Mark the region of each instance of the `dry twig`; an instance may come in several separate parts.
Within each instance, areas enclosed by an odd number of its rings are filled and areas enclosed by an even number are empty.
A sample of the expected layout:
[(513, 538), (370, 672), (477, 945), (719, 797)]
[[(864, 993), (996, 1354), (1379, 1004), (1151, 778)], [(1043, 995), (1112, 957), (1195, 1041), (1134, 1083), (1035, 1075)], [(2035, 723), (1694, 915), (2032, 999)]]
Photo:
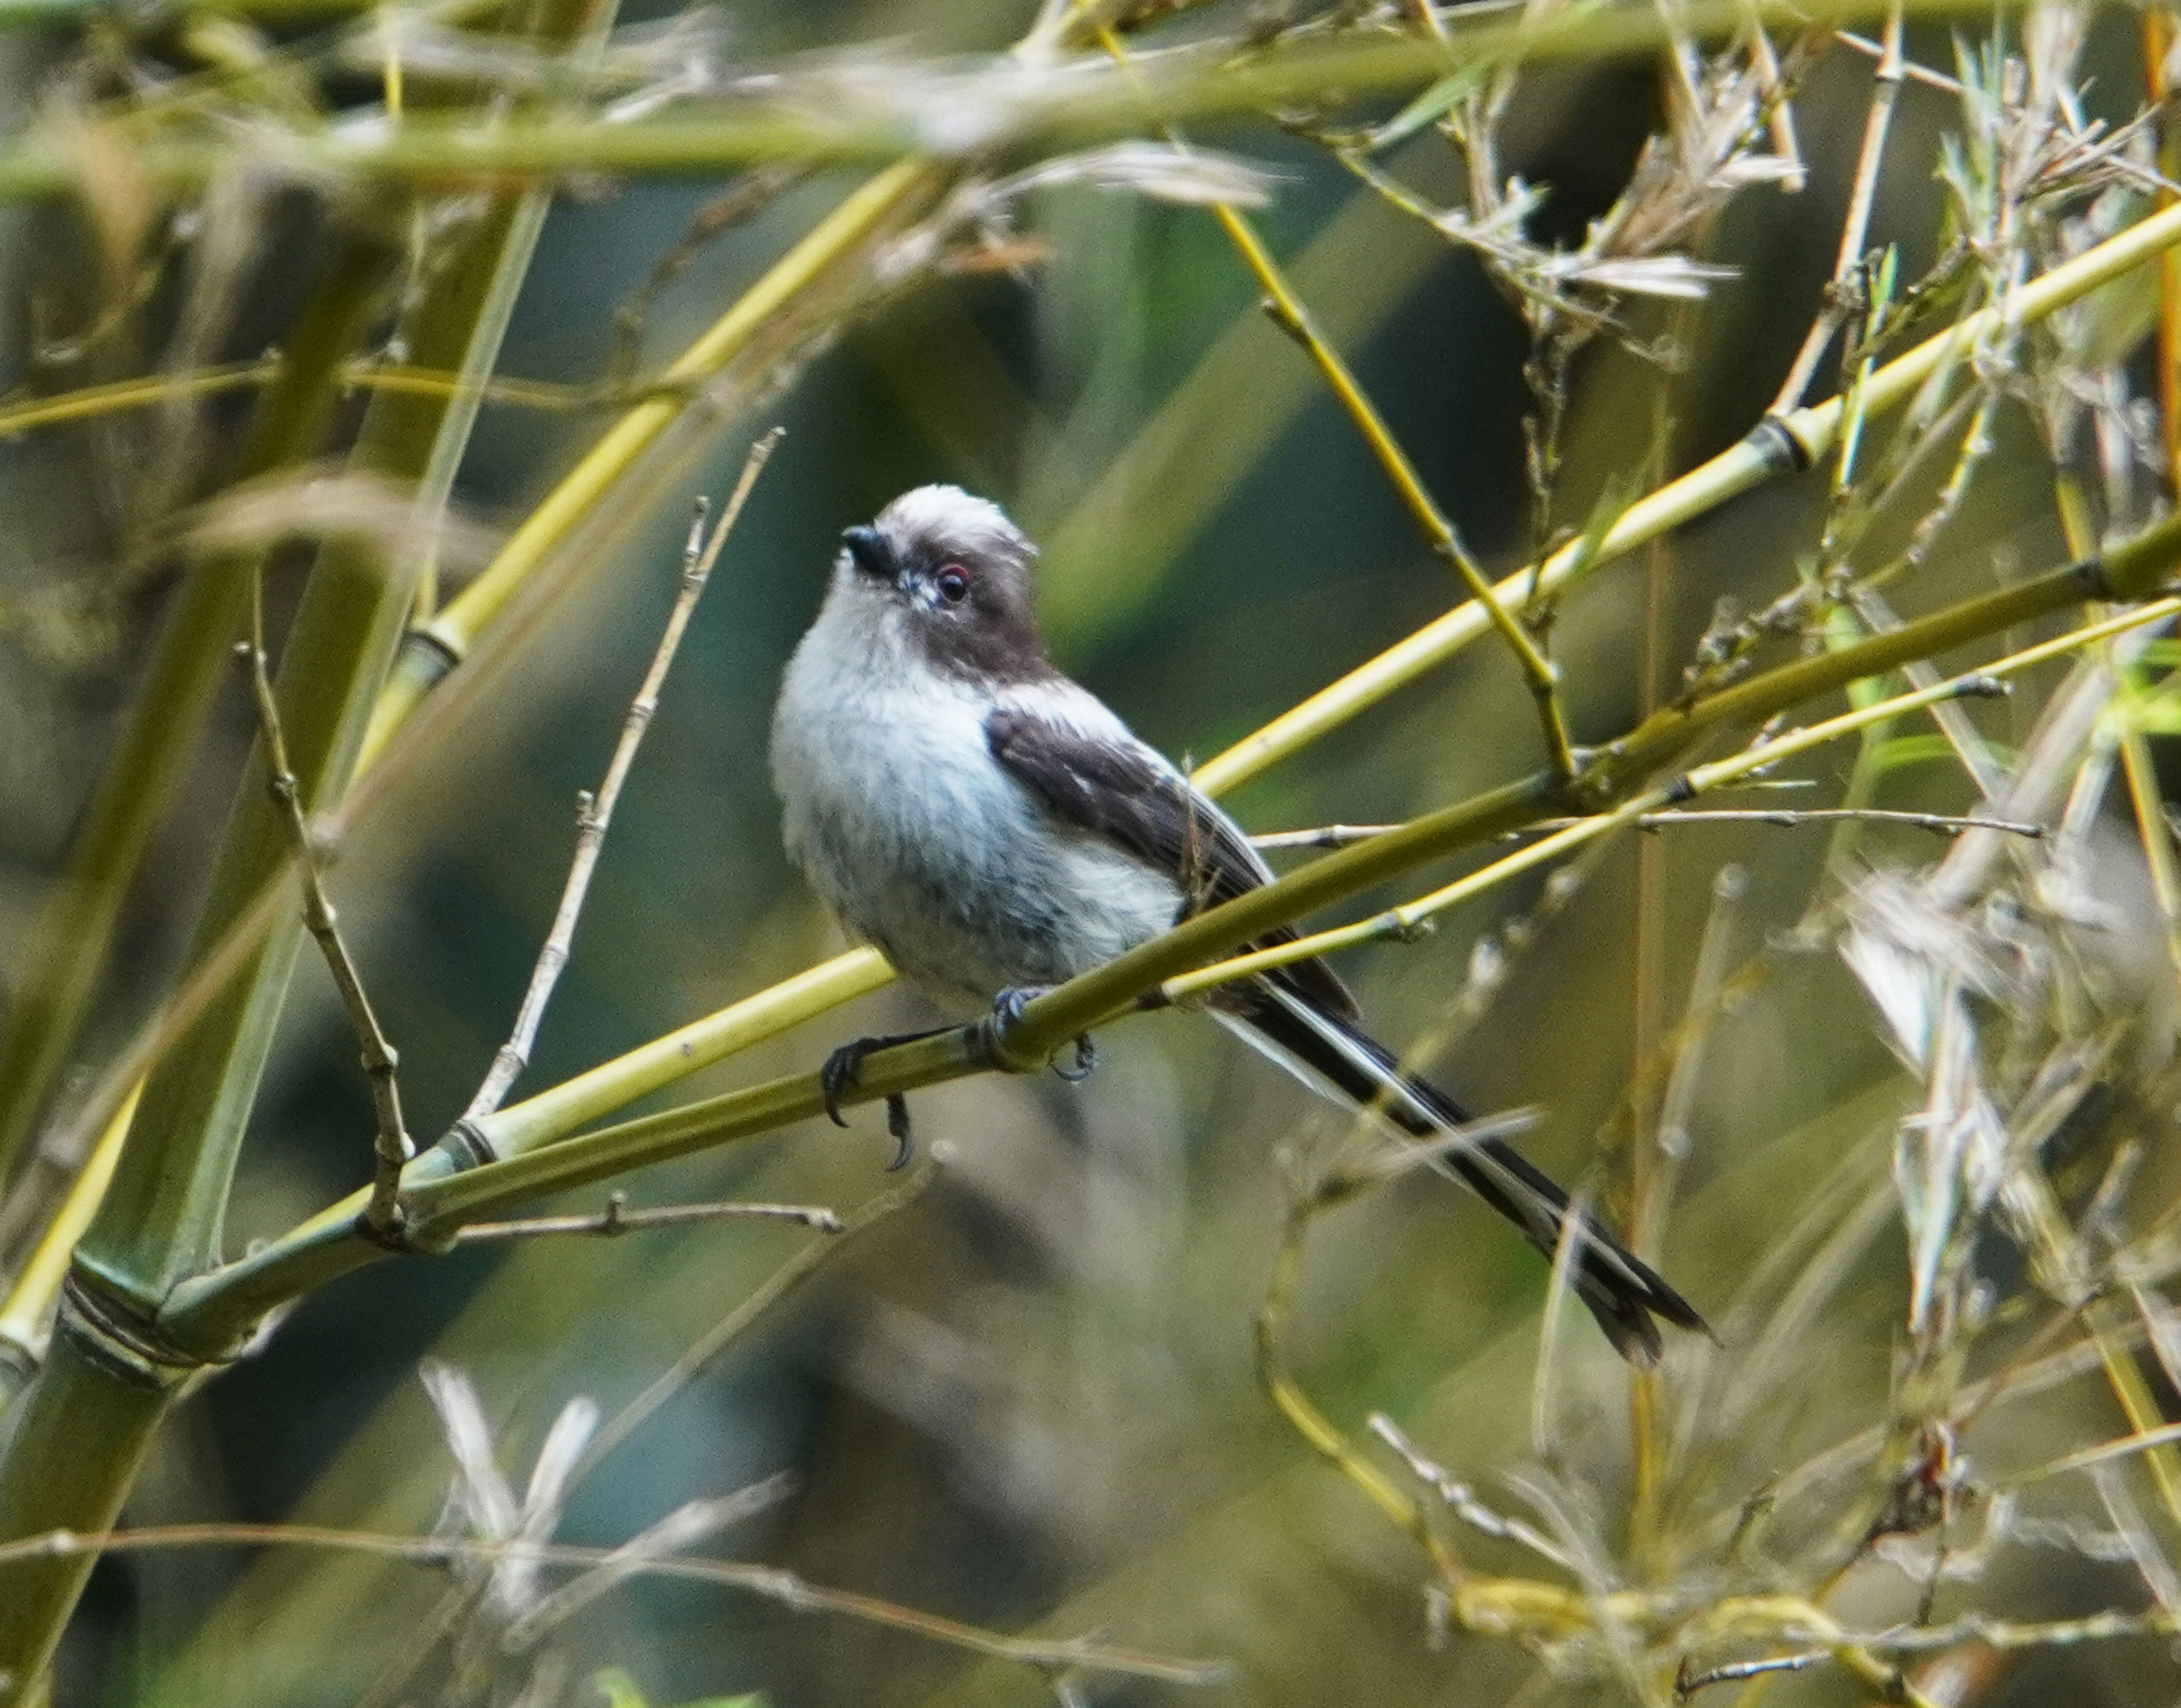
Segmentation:
[(727, 1560), (656, 1557), (632, 1561), (618, 1548), (457, 1536), (408, 1536), (334, 1528), (271, 1523), (203, 1523), (150, 1527), (88, 1534), (61, 1530), (0, 1543), (0, 1562), (172, 1551), (216, 1546), (276, 1546), (314, 1551), (357, 1554), (424, 1566), (468, 1561), (487, 1565), (517, 1564), (708, 1584), (752, 1594), (792, 1612), (848, 1617), (1049, 1674), (1069, 1671), (1140, 1678), (1186, 1686), (1217, 1684), (1230, 1675), (1224, 1661), (1157, 1656), (1107, 1645), (1090, 1637), (1046, 1640), (1012, 1637), (859, 1592), (819, 1584), (783, 1568)]
[(495, 1111), (527, 1063), (538, 1031), (570, 949), (617, 800), (657, 707), (660, 689), (710, 574), (759, 472), (783, 433), (777, 427), (753, 444), (736, 487), (716, 527), (705, 536), (708, 505), (699, 499), (685, 548), (679, 590), (649, 669), (629, 710), (607, 772), (595, 797), (587, 791), (578, 796), (577, 846), (555, 919), (541, 950), (508, 1042), (501, 1047), (461, 1119), (471, 1121)]
[(399, 1199), (401, 1171), (416, 1150), (404, 1121), (397, 1072), (398, 1055), (375, 1014), (355, 961), (338, 928), (337, 916), (323, 887), (320, 861), (289, 758), (266, 653), (262, 567), (252, 570), (250, 639), (236, 647), (236, 658), (248, 676), (266, 758), (268, 791), (295, 852), (302, 890), (305, 925), (320, 948), (357, 1039), (375, 1112), (373, 1179), (362, 1223), (375, 1239), (398, 1239), (403, 1226)]

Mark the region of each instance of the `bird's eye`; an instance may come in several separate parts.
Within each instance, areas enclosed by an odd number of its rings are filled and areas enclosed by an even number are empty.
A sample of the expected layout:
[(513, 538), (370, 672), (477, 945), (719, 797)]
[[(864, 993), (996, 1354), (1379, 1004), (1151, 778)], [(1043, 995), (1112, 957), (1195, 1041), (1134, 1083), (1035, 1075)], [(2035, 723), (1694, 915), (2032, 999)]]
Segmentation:
[(934, 587), (941, 599), (947, 604), (959, 604), (968, 597), (970, 584), (968, 572), (958, 565), (949, 564), (942, 567), (934, 578)]

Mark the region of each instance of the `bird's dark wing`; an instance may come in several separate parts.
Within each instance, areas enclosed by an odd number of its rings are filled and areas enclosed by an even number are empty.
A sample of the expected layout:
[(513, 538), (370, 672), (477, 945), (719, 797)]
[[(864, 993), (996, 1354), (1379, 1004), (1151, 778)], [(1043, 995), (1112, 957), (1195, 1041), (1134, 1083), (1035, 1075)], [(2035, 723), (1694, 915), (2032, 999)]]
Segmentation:
[[(1177, 918), (1189, 917), (1262, 885), (1271, 876), (1263, 862), (1231, 820), (1184, 778), (1139, 746), (1106, 740), (1022, 709), (1004, 707), (992, 713), (985, 725), (988, 746), (997, 762), (1061, 820), (1112, 843), (1146, 863), (1173, 874), (1184, 893)], [(1355, 1003), (1344, 986), (1323, 962), (1310, 960), (1289, 964), (1272, 977), (1344, 1017), (1356, 1016)], [(1297, 934), (1283, 926), (1253, 941), (1252, 949), (1293, 940)]]
[[(1149, 752), (1013, 708), (995, 712), (986, 724), (987, 743), (998, 763), (1061, 819), (1176, 876), (1184, 892), (1182, 917), (1245, 894), (1268, 879), (1267, 867), (1228, 817)], [(1212, 1004), (1217, 1018), (1309, 1084), (1356, 1108), (1373, 1110), (1403, 1131), (1427, 1141), (1455, 1132), (1467, 1121), (1460, 1108), (1433, 1085), (1411, 1074), (1361, 1029), (1352, 998), (1322, 962), (1309, 959), (1223, 989)], [(1510, 1220), (1549, 1259), (1572, 1237), (1571, 1286), (1619, 1351), (1641, 1365), (1653, 1363), (1662, 1348), (1655, 1319), (1705, 1332), (1702, 1318), (1671, 1287), (1586, 1215), (1576, 1220), (1566, 1193), (1502, 1141), (1489, 1138), (1447, 1150), (1442, 1165)], [(1284, 927), (1258, 939), (1256, 946), (1294, 940), (1295, 932)]]

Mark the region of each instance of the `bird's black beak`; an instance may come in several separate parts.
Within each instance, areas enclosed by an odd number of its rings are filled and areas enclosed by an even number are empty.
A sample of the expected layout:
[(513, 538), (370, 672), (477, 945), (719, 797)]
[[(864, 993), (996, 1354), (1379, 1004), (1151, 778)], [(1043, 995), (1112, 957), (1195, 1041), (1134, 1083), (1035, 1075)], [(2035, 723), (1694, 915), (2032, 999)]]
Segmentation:
[(842, 537), (844, 544), (859, 569), (875, 578), (890, 583), (898, 579), (898, 568), (888, 542), (876, 529), (865, 524), (846, 528)]

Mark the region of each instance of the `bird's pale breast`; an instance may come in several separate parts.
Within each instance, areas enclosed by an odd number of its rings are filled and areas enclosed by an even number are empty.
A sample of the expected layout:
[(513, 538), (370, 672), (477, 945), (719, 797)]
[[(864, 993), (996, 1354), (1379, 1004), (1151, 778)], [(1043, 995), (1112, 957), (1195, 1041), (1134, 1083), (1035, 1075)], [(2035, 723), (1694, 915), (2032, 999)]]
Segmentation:
[(1008, 986), (1059, 983), (1158, 934), (1173, 923), (1181, 896), (1174, 879), (1070, 827), (1060, 825), (992, 760), (984, 730), (992, 698), (969, 686), (905, 673), (884, 655), (852, 659), (822, 618), (789, 664), (776, 719), (772, 751), (788, 851), (846, 930), (881, 949), (905, 978), (947, 1007), (975, 1012)]

